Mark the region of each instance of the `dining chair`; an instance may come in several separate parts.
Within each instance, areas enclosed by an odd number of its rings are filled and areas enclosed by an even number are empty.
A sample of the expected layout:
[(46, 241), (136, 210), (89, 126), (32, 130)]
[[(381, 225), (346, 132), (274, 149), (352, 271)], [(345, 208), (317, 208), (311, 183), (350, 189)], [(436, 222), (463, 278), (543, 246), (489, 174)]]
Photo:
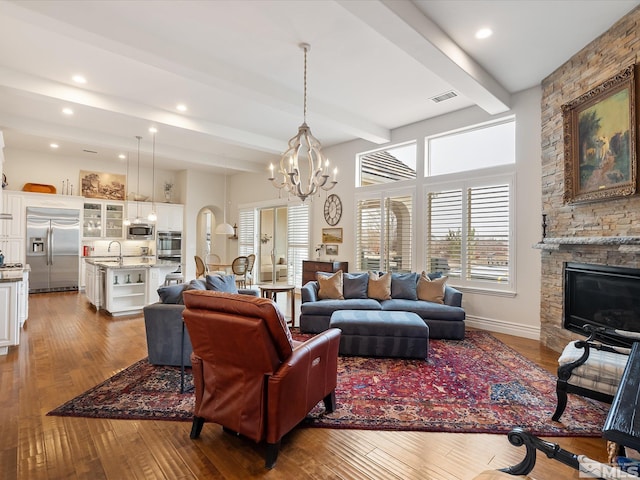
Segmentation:
[(242, 288), (246, 288), (246, 275), (248, 263), (248, 258), (245, 256), (239, 256), (234, 259), (232, 263), (232, 271), (235, 276), (235, 279), (238, 286)]
[(207, 273), (208, 269), (206, 265), (200, 256), (196, 255), (195, 254), (194, 258), (196, 266), (196, 278), (204, 277)]
[(245, 276), (246, 281), (248, 281), (250, 287), (252, 286), (253, 272), (256, 256), (255, 254), (249, 254), (247, 257), (248, 261), (247, 268)]

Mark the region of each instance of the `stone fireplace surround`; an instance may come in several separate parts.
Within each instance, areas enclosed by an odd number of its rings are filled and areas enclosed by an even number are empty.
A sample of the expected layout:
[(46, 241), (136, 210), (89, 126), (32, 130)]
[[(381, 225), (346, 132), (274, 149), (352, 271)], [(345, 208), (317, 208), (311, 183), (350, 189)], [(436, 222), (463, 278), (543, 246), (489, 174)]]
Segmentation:
[(635, 268), (640, 268), (639, 254), (640, 250), (640, 237), (632, 236), (606, 236), (604, 237), (563, 237), (547, 238), (533, 247), (542, 250), (541, 324), (541, 342), (557, 351), (561, 351), (570, 339), (585, 338), (564, 328), (563, 324), (564, 314), (564, 265), (569, 262), (576, 263)]

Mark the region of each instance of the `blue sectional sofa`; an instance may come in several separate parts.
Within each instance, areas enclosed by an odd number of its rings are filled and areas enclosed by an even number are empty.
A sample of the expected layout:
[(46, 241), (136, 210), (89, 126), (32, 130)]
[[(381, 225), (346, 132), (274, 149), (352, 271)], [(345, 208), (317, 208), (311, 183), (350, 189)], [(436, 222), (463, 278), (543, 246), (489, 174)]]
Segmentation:
[[(462, 292), (446, 284), (442, 304), (417, 299), (401, 298), (411, 296), (402, 293), (399, 288), (394, 288), (394, 281), (400, 282), (400, 274), (392, 274), (391, 299), (385, 300), (378, 300), (366, 297), (366, 293), (360, 287), (356, 293), (347, 285), (347, 278), (366, 274), (345, 274), (344, 299), (319, 299), (319, 286), (318, 281), (310, 281), (301, 288), (301, 303), (300, 330), (304, 333), (319, 333), (329, 328), (331, 316), (336, 310), (372, 310), (413, 312), (420, 316), (429, 327), (429, 337), (443, 339), (463, 339), (465, 334), (465, 312), (462, 306)], [(413, 274), (417, 280), (420, 274)]]

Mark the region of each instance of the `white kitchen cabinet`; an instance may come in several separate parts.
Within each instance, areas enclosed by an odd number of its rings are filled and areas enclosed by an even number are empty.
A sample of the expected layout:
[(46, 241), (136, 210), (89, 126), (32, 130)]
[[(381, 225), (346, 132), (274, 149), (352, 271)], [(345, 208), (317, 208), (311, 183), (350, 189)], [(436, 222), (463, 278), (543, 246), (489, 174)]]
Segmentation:
[(141, 223), (153, 223), (148, 220), (148, 217), (152, 210), (153, 204), (149, 202), (142, 202), (128, 201), (127, 204), (127, 216), (133, 224), (134, 218), (139, 218)]
[(0, 355), (7, 355), (9, 346), (18, 345), (19, 341), (18, 299), (19, 282), (2, 282), (0, 285)]
[(125, 209), (124, 202), (120, 202), (93, 200), (89, 200), (84, 202), (83, 215), (83, 229), (82, 236), (86, 239), (122, 239), (124, 236), (123, 223), (125, 216)]
[(163, 232), (166, 231), (174, 231), (181, 232), (183, 231), (183, 227), (184, 205), (180, 204), (173, 204), (162, 203), (156, 204), (157, 222), (157, 231)]
[(23, 202), (23, 197), (20, 193), (10, 192), (3, 192), (4, 213), (9, 213), (13, 215), (13, 220), (4, 220), (0, 221), (0, 250), (4, 254), (4, 263), (24, 263), (25, 259), (25, 208)]
[(23, 278), (22, 282), (18, 282), (18, 318), (19, 328), (22, 328), (28, 317), (29, 307), (29, 296), (28, 298), (29, 290), (29, 272), (25, 271), (23, 274)]
[(105, 278), (105, 308), (112, 316), (121, 315), (132, 314), (141, 312), (146, 303), (147, 283), (147, 276), (149, 268), (107, 268)]
[(98, 311), (103, 303), (102, 299), (104, 298), (100, 267), (96, 265), (84, 262), (85, 264), (85, 272), (86, 276), (85, 281), (85, 294), (88, 300)]

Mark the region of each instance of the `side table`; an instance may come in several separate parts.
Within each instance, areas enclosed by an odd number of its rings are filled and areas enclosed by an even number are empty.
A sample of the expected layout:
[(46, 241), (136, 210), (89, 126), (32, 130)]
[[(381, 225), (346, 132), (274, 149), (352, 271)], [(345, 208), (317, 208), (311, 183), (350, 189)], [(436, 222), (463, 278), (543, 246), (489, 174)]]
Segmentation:
[(277, 301), (277, 293), (285, 292), (289, 294), (291, 306), (291, 326), (294, 327), (295, 325), (295, 285), (262, 284), (258, 285), (262, 297), (272, 299), (273, 301)]

